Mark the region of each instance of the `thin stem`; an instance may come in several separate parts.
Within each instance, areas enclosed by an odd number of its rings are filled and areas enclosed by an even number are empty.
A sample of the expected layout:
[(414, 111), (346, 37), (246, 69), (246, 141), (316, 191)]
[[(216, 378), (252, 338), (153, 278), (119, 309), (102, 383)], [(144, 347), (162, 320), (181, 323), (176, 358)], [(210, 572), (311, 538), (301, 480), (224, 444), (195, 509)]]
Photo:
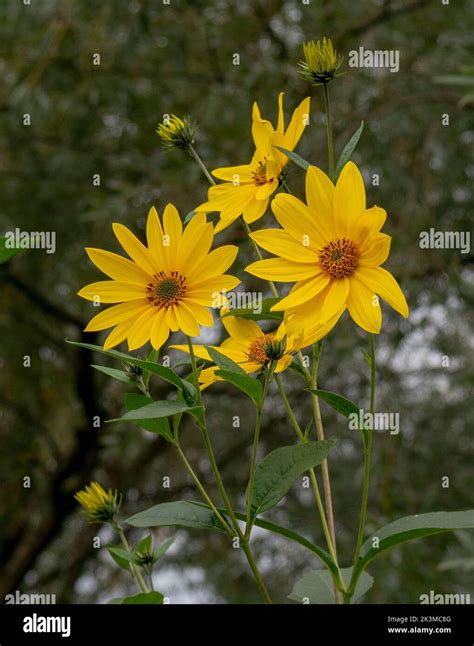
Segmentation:
[(327, 136), (328, 158), (329, 176), (334, 183), (334, 155), (333, 148), (332, 129), (329, 97), (328, 84), (324, 84), (324, 98), (326, 118)]
[[(373, 433), (372, 429), (364, 429), (363, 433), (364, 441), (364, 474), (363, 491), (357, 541), (353, 563), (354, 569), (359, 559), (364, 536), (367, 512), (369, 489), (372, 437)], [(370, 416), (373, 421), (375, 410), (375, 388), (376, 366), (375, 339), (373, 334), (369, 334), (370, 344), (370, 354), (371, 358), (370, 367), (370, 372), (371, 376), (370, 383)], [(350, 596), (353, 594), (357, 580), (352, 577), (351, 583), (348, 592)]]
[(188, 149), (190, 153), (198, 164), (203, 173), (206, 177), (211, 185), (215, 185), (216, 183), (214, 179), (210, 173), (202, 160), (195, 149), (192, 144), (188, 144)]
[(263, 407), (265, 400), (271, 375), (271, 371), (267, 367), (265, 374), (264, 386), (261, 400), (257, 407), (255, 425), (254, 437), (252, 451), (248, 489), (247, 506), (246, 525), (245, 536), (249, 540), (253, 524), (251, 518), (252, 503), (257, 454), (258, 448), (260, 431)]
[[(130, 563), (130, 571), (138, 587), (142, 592), (147, 593), (148, 589), (146, 584), (141, 573), (137, 567), (134, 563)], [(119, 523), (115, 523), (114, 526), (118, 533), (122, 544), (126, 551), (131, 552), (130, 547), (123, 530)]]
[[(209, 433), (204, 419), (198, 422), (198, 425), (201, 430), (215, 480), (221, 497), (227, 512), (232, 522), (233, 527), (248, 561), (258, 587), (265, 602), (270, 604), (272, 601), (268, 591), (259, 571), (247, 539), (244, 535), (240, 527), (224, 485), (215, 457)], [(194, 350), (191, 338), (187, 336), (188, 347), (190, 354), (194, 379), (199, 394), (198, 399), (200, 405), (203, 405), (202, 396), (199, 386), (197, 368)]]
[[(258, 246), (254, 240), (250, 236), (252, 232), (249, 226), (242, 217), (240, 219), (244, 228), (244, 229), (248, 236), (253, 246), (255, 252), (260, 261), (263, 257)], [(279, 297), (279, 293), (277, 288), (273, 281), (267, 280), (268, 283), (275, 297)]]
[[(317, 508), (319, 512), (324, 533), (329, 552), (332, 559), (338, 570), (338, 582), (340, 587), (345, 588), (340, 572), (336, 554), (332, 542), (320, 494), (315, 472), (312, 467), (309, 471)], [(306, 444), (309, 440), (304, 434), (295, 416), (287, 396), (281, 379), (279, 375), (275, 375), (275, 380), (288, 416), (299, 439), (302, 444)], [(335, 591), (336, 603), (340, 602), (339, 590), (335, 586)]]

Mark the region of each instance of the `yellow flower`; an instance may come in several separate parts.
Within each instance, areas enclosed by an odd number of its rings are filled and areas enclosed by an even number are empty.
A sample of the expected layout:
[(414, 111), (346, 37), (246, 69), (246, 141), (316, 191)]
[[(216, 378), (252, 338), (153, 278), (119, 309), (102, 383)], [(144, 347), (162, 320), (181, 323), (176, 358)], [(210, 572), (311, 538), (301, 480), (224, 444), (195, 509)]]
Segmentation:
[(114, 233), (131, 260), (110, 252), (98, 249), (86, 249), (91, 261), (113, 280), (93, 283), (83, 288), (78, 294), (86, 299), (106, 303), (119, 303), (95, 316), (86, 327), (85, 331), (100, 331), (115, 326), (104, 343), (104, 349), (112, 348), (127, 339), (129, 350), (137, 349), (150, 340), (153, 348), (158, 349), (165, 343), (170, 333), (180, 330), (190, 336), (199, 336), (199, 325), (213, 326), (213, 316), (208, 308), (215, 305), (221, 292), (235, 287), (240, 281), (235, 277), (224, 273), (234, 261), (238, 251), (236, 246), (226, 245), (209, 252), (214, 237), (212, 224), (207, 222), (204, 214), (195, 215), (183, 231), (182, 222), (175, 207), (169, 203), (164, 210), (163, 227), (155, 207), (149, 211), (146, 229), (148, 247), (144, 246), (123, 224), (113, 224)]
[(163, 147), (168, 151), (174, 148), (186, 148), (194, 143), (194, 139), (197, 125), (188, 118), (181, 119), (175, 115), (171, 114), (159, 125), (156, 131), (162, 142)]
[(324, 37), (322, 42), (320, 41), (315, 42), (311, 41), (303, 44), (304, 56), (305, 60), (299, 63), (301, 76), (306, 79), (312, 81), (314, 85), (322, 85), (328, 83), (338, 75), (336, 73), (343, 61), (343, 57), (337, 54), (333, 47), (331, 40)]
[(104, 522), (113, 520), (119, 509), (121, 501), (121, 495), (115, 490), (110, 489), (106, 492), (98, 482), (91, 482), (89, 486), (86, 486), (84, 490), (78, 492), (73, 496), (79, 503), (83, 509), (88, 520), (92, 522)]
[[(232, 316), (223, 316), (222, 321), (229, 336), (220, 346), (211, 346), (219, 352), (238, 364), (248, 374), (260, 371), (274, 361), (276, 362), (275, 372), (279, 373), (285, 370), (292, 363), (292, 355), (307, 344), (301, 334), (287, 335), (285, 323), (283, 321), (275, 332), (265, 333), (256, 322)], [(202, 389), (222, 379), (214, 373), (220, 368), (214, 365), (201, 371), (199, 379)], [(207, 361), (213, 361), (205, 347), (200, 345), (193, 345), (196, 356)], [(188, 345), (174, 345), (170, 347), (189, 353)], [(223, 308), (222, 313), (226, 314), (229, 310)]]
[(355, 322), (367, 332), (379, 333), (382, 318), (378, 295), (404, 317), (408, 317), (408, 306), (399, 285), (388, 271), (379, 266), (388, 259), (391, 237), (379, 231), (387, 218), (385, 210), (376, 206), (367, 210), (363, 177), (354, 163), (348, 162), (343, 169), (335, 187), (326, 174), (316, 167), (309, 167), (306, 177), (306, 193), (307, 205), (289, 194), (279, 194), (272, 204), (273, 212), (282, 229), (270, 229), (254, 232), (251, 237), (263, 248), (280, 257), (254, 262), (245, 270), (261, 278), (277, 281), (296, 282), (288, 295), (271, 309), (284, 311), (289, 331), (303, 328), (313, 342), (329, 332), (346, 308)]
[(226, 228), (241, 215), (247, 223), (255, 222), (265, 213), (270, 197), (278, 188), (280, 176), (288, 161), (288, 157), (274, 147), (280, 146), (293, 151), (300, 139), (304, 129), (308, 122), (310, 99), (305, 98), (294, 112), (288, 126), (285, 131), (283, 108), (283, 92), (278, 97), (279, 111), (276, 131), (268, 120), (262, 119), (257, 103), (253, 104), (252, 125), (252, 133), (256, 150), (250, 164), (215, 169), (211, 174), (226, 182), (209, 188), (208, 201), (194, 209), (199, 212), (220, 212), (220, 219), (215, 229), (216, 234)]

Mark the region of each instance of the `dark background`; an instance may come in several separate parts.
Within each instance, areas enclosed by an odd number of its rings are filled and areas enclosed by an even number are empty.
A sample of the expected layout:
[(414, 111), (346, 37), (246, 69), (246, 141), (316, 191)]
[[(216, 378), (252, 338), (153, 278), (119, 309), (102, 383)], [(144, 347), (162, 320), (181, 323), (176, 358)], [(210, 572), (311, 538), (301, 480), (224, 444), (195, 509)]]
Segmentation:
[[(154, 132), (164, 113), (189, 114), (200, 123), (197, 148), (210, 167), (245, 163), (251, 157), (250, 117), (252, 101), (258, 100), (264, 116), (275, 121), (277, 93), (284, 88), (287, 113), (312, 90), (312, 122), (297, 151), (325, 169), (327, 162), (321, 89), (310, 89), (295, 71), (303, 40), (329, 35), (342, 55), (358, 47), (400, 50), (400, 71), (353, 69), (331, 86), (336, 156), (363, 119), (366, 127), (354, 158), (366, 175), (369, 205), (380, 204), (390, 213), (385, 229), (394, 238), (388, 267), (402, 284), (412, 311), (407, 322), (384, 306), (384, 326), (378, 341), (378, 409), (400, 412), (400, 435), (375, 435), (368, 532), (401, 516), (427, 511), (467, 509), (473, 506), (472, 453), (472, 256), (455, 250), (419, 249), (419, 233), (432, 227), (442, 231), (467, 231), (474, 172), (472, 114), (472, 45), (473, 5), (466, 1), (417, 0), (344, 2), (312, 0), (309, 6), (296, 0), (186, 1), (80, 2), (47, 0), (29, 5), (11, 0), (1, 4), (0, 102), (1, 233), (14, 229), (57, 232), (56, 254), (35, 250), (19, 254), (0, 268), (0, 597), (13, 590), (56, 593), (57, 602), (96, 602), (133, 591), (133, 585), (103, 550), (92, 549), (92, 538), (99, 533), (103, 544), (112, 538), (108, 530), (85, 524), (71, 495), (92, 478), (125, 492), (124, 514), (132, 513), (158, 502), (198, 496), (169, 448), (162, 440), (129, 425), (92, 426), (92, 416), (117, 417), (126, 387), (89, 368), (92, 356), (65, 344), (66, 337), (78, 340), (91, 312), (91, 305), (75, 296), (80, 286), (101, 278), (85, 257), (85, 245), (118, 250), (110, 225), (119, 220), (141, 234), (151, 204), (161, 210), (171, 200), (184, 215), (206, 198), (207, 182), (191, 159), (177, 151), (165, 155)], [(171, 529), (155, 532), (158, 541), (175, 534), (178, 538), (156, 575), (156, 586), (174, 602), (256, 602), (259, 596), (240, 555), (217, 534)], [(377, 581), (365, 599), (372, 602), (415, 603), (427, 592), (473, 592), (474, 544), (472, 534), (461, 532), (407, 544), (377, 560), (368, 568)], [(251, 406), (234, 390), (220, 384), (207, 392), (213, 436), (224, 477), (235, 501), (243, 502), (253, 424)], [(361, 441), (338, 416), (323, 405), (326, 434), (339, 439), (330, 462), (341, 564), (350, 565), (357, 527), (362, 471)], [(345, 318), (323, 344), (320, 385), (367, 405), (368, 374), (360, 348), (366, 345), (366, 336)], [(297, 577), (319, 565), (293, 544), (256, 532), (254, 542), (264, 576), (276, 600), (284, 603)], [(309, 492), (295, 485), (285, 504), (271, 512), (270, 517), (324, 543)], [(279, 399), (272, 392), (261, 437), (265, 452), (294, 440)], [(221, 234), (218, 241), (243, 244), (236, 269), (248, 290), (258, 286), (242, 270), (253, 254), (237, 225)], [(190, 426), (183, 433), (187, 451), (206, 481), (212, 481), (197, 432)], [(292, 394), (302, 424), (310, 418), (307, 397)], [(302, 172), (291, 166), (288, 181), (296, 192), (302, 188)], [(368, 185), (373, 172), (380, 175), (380, 187)], [(233, 414), (241, 414), (241, 429), (232, 428)], [(100, 343), (102, 335), (85, 334), (82, 339)], [(154, 395), (166, 395), (164, 383), (155, 385)], [(164, 476), (171, 476), (171, 490), (161, 488)], [(23, 126), (23, 114), (31, 114), (31, 127)], [(31, 355), (31, 367), (23, 368), (23, 355)], [(100, 53), (101, 66), (91, 64), (94, 53)], [(23, 477), (31, 477), (31, 489), (23, 488)], [(240, 66), (231, 64), (234, 53), (240, 54)], [(440, 486), (444, 475), (451, 480), (447, 489)], [(442, 126), (442, 114), (449, 114), (449, 126)], [(91, 182), (100, 173), (100, 188)]]

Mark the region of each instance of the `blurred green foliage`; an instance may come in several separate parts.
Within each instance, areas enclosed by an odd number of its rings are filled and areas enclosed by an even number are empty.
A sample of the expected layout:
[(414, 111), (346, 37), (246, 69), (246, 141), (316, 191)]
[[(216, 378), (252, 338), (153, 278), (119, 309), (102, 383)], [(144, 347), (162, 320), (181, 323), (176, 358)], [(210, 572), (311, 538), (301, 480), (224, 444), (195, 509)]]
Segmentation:
[[(92, 477), (125, 492), (124, 510), (133, 514), (151, 504), (197, 495), (165, 442), (129, 425), (92, 426), (94, 414), (106, 420), (119, 414), (127, 387), (87, 368), (93, 357), (64, 343), (65, 336), (76, 339), (93, 310), (76, 296), (77, 289), (99, 277), (83, 253), (86, 245), (118, 250), (110, 225), (119, 220), (141, 234), (149, 207), (174, 202), (183, 216), (206, 198), (207, 182), (191, 159), (179, 151), (164, 154), (154, 130), (165, 113), (188, 114), (200, 123), (196, 146), (209, 167), (246, 163), (251, 157), (250, 117), (252, 102), (257, 99), (265, 117), (275, 119), (277, 92), (285, 89), (288, 113), (310, 90), (313, 95), (311, 124), (297, 150), (304, 158), (327, 168), (322, 91), (310, 88), (295, 71), (303, 40), (329, 35), (342, 55), (357, 47), (400, 50), (401, 68), (396, 75), (387, 70), (353, 69), (331, 85), (336, 156), (363, 119), (366, 127), (354, 157), (367, 178), (368, 203), (381, 205), (390, 213), (385, 230), (394, 238), (388, 267), (402, 284), (412, 310), (407, 322), (384, 307), (384, 326), (378, 342), (378, 409), (400, 412), (401, 435), (379, 434), (375, 439), (368, 531), (412, 512), (473, 508), (472, 323), (472, 255), (453, 250), (420, 250), (419, 233), (426, 230), (468, 231), (474, 171), (472, 105), (458, 105), (465, 89), (433, 82), (441, 74), (455, 74), (472, 60), (472, 4), (465, 0), (445, 4), (423, 0), (361, 0), (357, 3), (323, 0), (201, 0), (80, 2), (49, 0), (27, 4), (11, 0), (2, 5), (0, 67), (1, 234), (12, 229), (57, 232), (57, 250), (53, 256), (36, 249), (16, 256), (0, 268), (0, 424), (2, 443), (0, 454), (0, 595), (12, 589), (52, 592), (63, 602), (99, 601), (132, 591), (130, 582), (105, 553), (91, 547), (98, 528), (87, 526), (78, 514), (71, 494)], [(219, 535), (180, 531), (158, 579), (159, 589), (176, 601), (258, 602), (258, 594), (241, 558)], [(448, 535), (407, 545), (374, 562), (369, 569), (376, 582), (366, 601), (416, 603), (425, 592), (473, 592), (472, 569), (462, 567), (462, 558), (473, 558), (460, 536)], [(243, 502), (254, 412), (238, 391), (219, 384), (206, 393), (219, 462), (234, 499)], [(338, 415), (323, 405), (327, 436), (339, 439), (330, 463), (341, 563), (348, 566), (355, 541), (362, 475), (362, 443)], [(366, 344), (366, 337), (345, 319), (323, 343), (320, 384), (367, 406), (368, 370), (359, 349)], [(319, 565), (293, 546), (259, 532), (255, 541), (265, 577), (278, 602), (284, 602), (298, 576)], [(309, 492), (296, 487), (270, 517), (324, 542)], [(294, 440), (279, 398), (272, 393), (262, 434), (265, 451)], [(188, 453), (207, 480), (212, 481), (197, 432), (190, 427), (184, 431)], [(220, 240), (243, 243), (236, 270), (240, 271), (253, 254), (237, 226), (221, 234)], [(305, 425), (310, 415), (307, 398), (296, 394), (292, 398)], [(300, 195), (304, 173), (292, 166), (287, 180)], [(241, 415), (241, 428), (232, 428), (232, 415)], [(166, 384), (156, 384), (154, 395), (166, 394)], [(163, 477), (171, 476), (171, 489), (162, 488)], [(244, 289), (257, 287), (246, 275)], [(374, 173), (380, 176), (379, 186), (370, 185)], [(444, 475), (450, 478), (450, 488), (441, 487)], [(24, 367), (24, 355), (31, 356), (31, 367)], [(103, 545), (112, 537), (100, 530)], [(31, 477), (31, 488), (25, 488), (23, 478)]]

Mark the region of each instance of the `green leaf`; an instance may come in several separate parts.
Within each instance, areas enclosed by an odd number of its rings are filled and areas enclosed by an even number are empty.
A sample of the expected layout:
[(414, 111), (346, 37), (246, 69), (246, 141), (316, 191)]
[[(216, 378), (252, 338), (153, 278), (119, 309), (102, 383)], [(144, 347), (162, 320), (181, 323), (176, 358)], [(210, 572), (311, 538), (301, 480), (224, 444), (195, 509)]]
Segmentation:
[(136, 380), (132, 377), (126, 372), (121, 370), (104, 366), (91, 364), (91, 367), (119, 381), (129, 384), (136, 384)]
[(129, 524), (136, 527), (174, 526), (216, 530), (225, 531), (221, 523), (207, 507), (188, 501), (178, 501), (176, 502), (159, 504), (132, 516), (125, 521)]
[(165, 554), (175, 541), (175, 537), (172, 537), (163, 543), (154, 550), (153, 555), (153, 564), (157, 561)]
[(181, 390), (188, 389), (191, 394), (195, 395), (195, 389), (193, 385), (185, 382), (169, 368), (153, 362), (138, 359), (131, 355), (114, 350), (105, 351), (101, 346), (85, 343), (71, 341), (66, 338), (66, 342), (76, 346), (92, 350), (134, 366), (138, 367), (157, 375), (175, 386)]
[[(307, 574), (297, 581), (292, 591), (288, 598), (301, 603), (318, 604), (335, 604), (333, 580), (330, 574), (327, 570), (315, 570)], [(364, 572), (358, 581), (351, 603), (355, 602), (359, 598), (371, 588), (374, 580), (368, 573)], [(340, 570), (343, 580), (347, 586), (350, 581), (352, 573), (352, 567), (348, 567)]]
[(163, 605), (164, 597), (160, 592), (154, 591), (153, 592), (143, 593), (138, 594), (133, 596), (116, 598), (108, 602), (110, 604), (124, 604), (128, 605), (133, 604), (148, 604)]
[(302, 376), (305, 377), (305, 375), (304, 371), (302, 367), (298, 362), (294, 361), (292, 361), (292, 363), (287, 367), (290, 369), (296, 372)]
[[(363, 569), (369, 562), (381, 553), (386, 550), (408, 541), (457, 529), (474, 528), (474, 510), (447, 512), (434, 512), (408, 516), (393, 522), (379, 529), (368, 539), (363, 543), (360, 558), (356, 568), (357, 572)], [(378, 539), (378, 547), (373, 547), (375, 538)]]
[(258, 321), (267, 320), (282, 320), (284, 312), (272, 312), (270, 311), (273, 306), (281, 300), (280, 298), (269, 298), (263, 299), (262, 303), (261, 312), (257, 312), (252, 308), (238, 308), (232, 309), (227, 313), (223, 315), (223, 318), (230, 316), (233, 316), (250, 320)]
[(351, 156), (355, 149), (361, 136), (364, 127), (364, 123), (362, 120), (361, 124), (357, 130), (352, 136), (344, 148), (342, 152), (336, 167), (335, 175), (335, 179), (337, 179), (345, 164), (350, 160)]
[[(169, 423), (167, 417), (147, 420), (136, 420), (135, 423), (141, 428), (153, 433), (161, 435), (166, 441), (173, 443), (174, 439), (173, 435), (170, 429)], [(129, 393), (125, 395), (124, 402), (128, 412), (140, 409), (150, 404), (151, 399), (144, 394)]]
[(344, 397), (335, 393), (328, 391), (316, 389), (308, 389), (309, 391), (317, 396), (338, 412), (348, 418), (350, 415), (355, 414), (359, 417), (359, 409), (356, 404)]
[(200, 407), (190, 407), (185, 403), (173, 400), (165, 400), (163, 401), (154, 401), (142, 407), (128, 411), (122, 417), (109, 420), (106, 422), (129, 421), (146, 421), (171, 416), (180, 413), (195, 413), (203, 409)]
[(284, 148), (279, 146), (274, 146), (279, 150), (285, 154), (289, 159), (304, 170), (307, 170), (311, 164), (304, 159), (298, 154), (292, 151), (290, 151)]
[(246, 375), (245, 371), (237, 364), (226, 356), (215, 349), (209, 346), (205, 346), (206, 349), (211, 357), (212, 361), (223, 370), (233, 372), (237, 374)]
[(153, 541), (152, 535), (148, 535), (142, 539), (137, 544), (134, 549), (134, 554), (151, 552), (152, 548), (152, 539)]
[(186, 224), (196, 215), (196, 211), (195, 210), (191, 210), (193, 211), (188, 212), (185, 217), (184, 220), (184, 224)]
[(0, 264), (6, 263), (11, 258), (17, 254), (26, 250), (18, 248), (6, 248), (6, 236), (0, 236)]
[(254, 402), (257, 407), (260, 403), (263, 395), (263, 388), (261, 383), (257, 379), (244, 374), (228, 371), (230, 370), (218, 370), (215, 374), (230, 383), (234, 385), (249, 396)]
[(372, 364), (372, 360), (371, 355), (364, 349), (366, 348), (360, 348), (363, 356), (369, 368), (371, 368)]
[(129, 569), (129, 563), (137, 563), (137, 559), (134, 554), (123, 548), (119, 546), (110, 545), (106, 546), (108, 551), (117, 564), (124, 569)]
[(315, 442), (309, 442), (305, 444), (281, 447), (268, 454), (257, 466), (255, 471), (252, 501), (252, 513), (254, 517), (276, 505), (288, 492), (298, 476), (309, 469), (318, 465), (325, 459), (335, 442), (333, 439)]

